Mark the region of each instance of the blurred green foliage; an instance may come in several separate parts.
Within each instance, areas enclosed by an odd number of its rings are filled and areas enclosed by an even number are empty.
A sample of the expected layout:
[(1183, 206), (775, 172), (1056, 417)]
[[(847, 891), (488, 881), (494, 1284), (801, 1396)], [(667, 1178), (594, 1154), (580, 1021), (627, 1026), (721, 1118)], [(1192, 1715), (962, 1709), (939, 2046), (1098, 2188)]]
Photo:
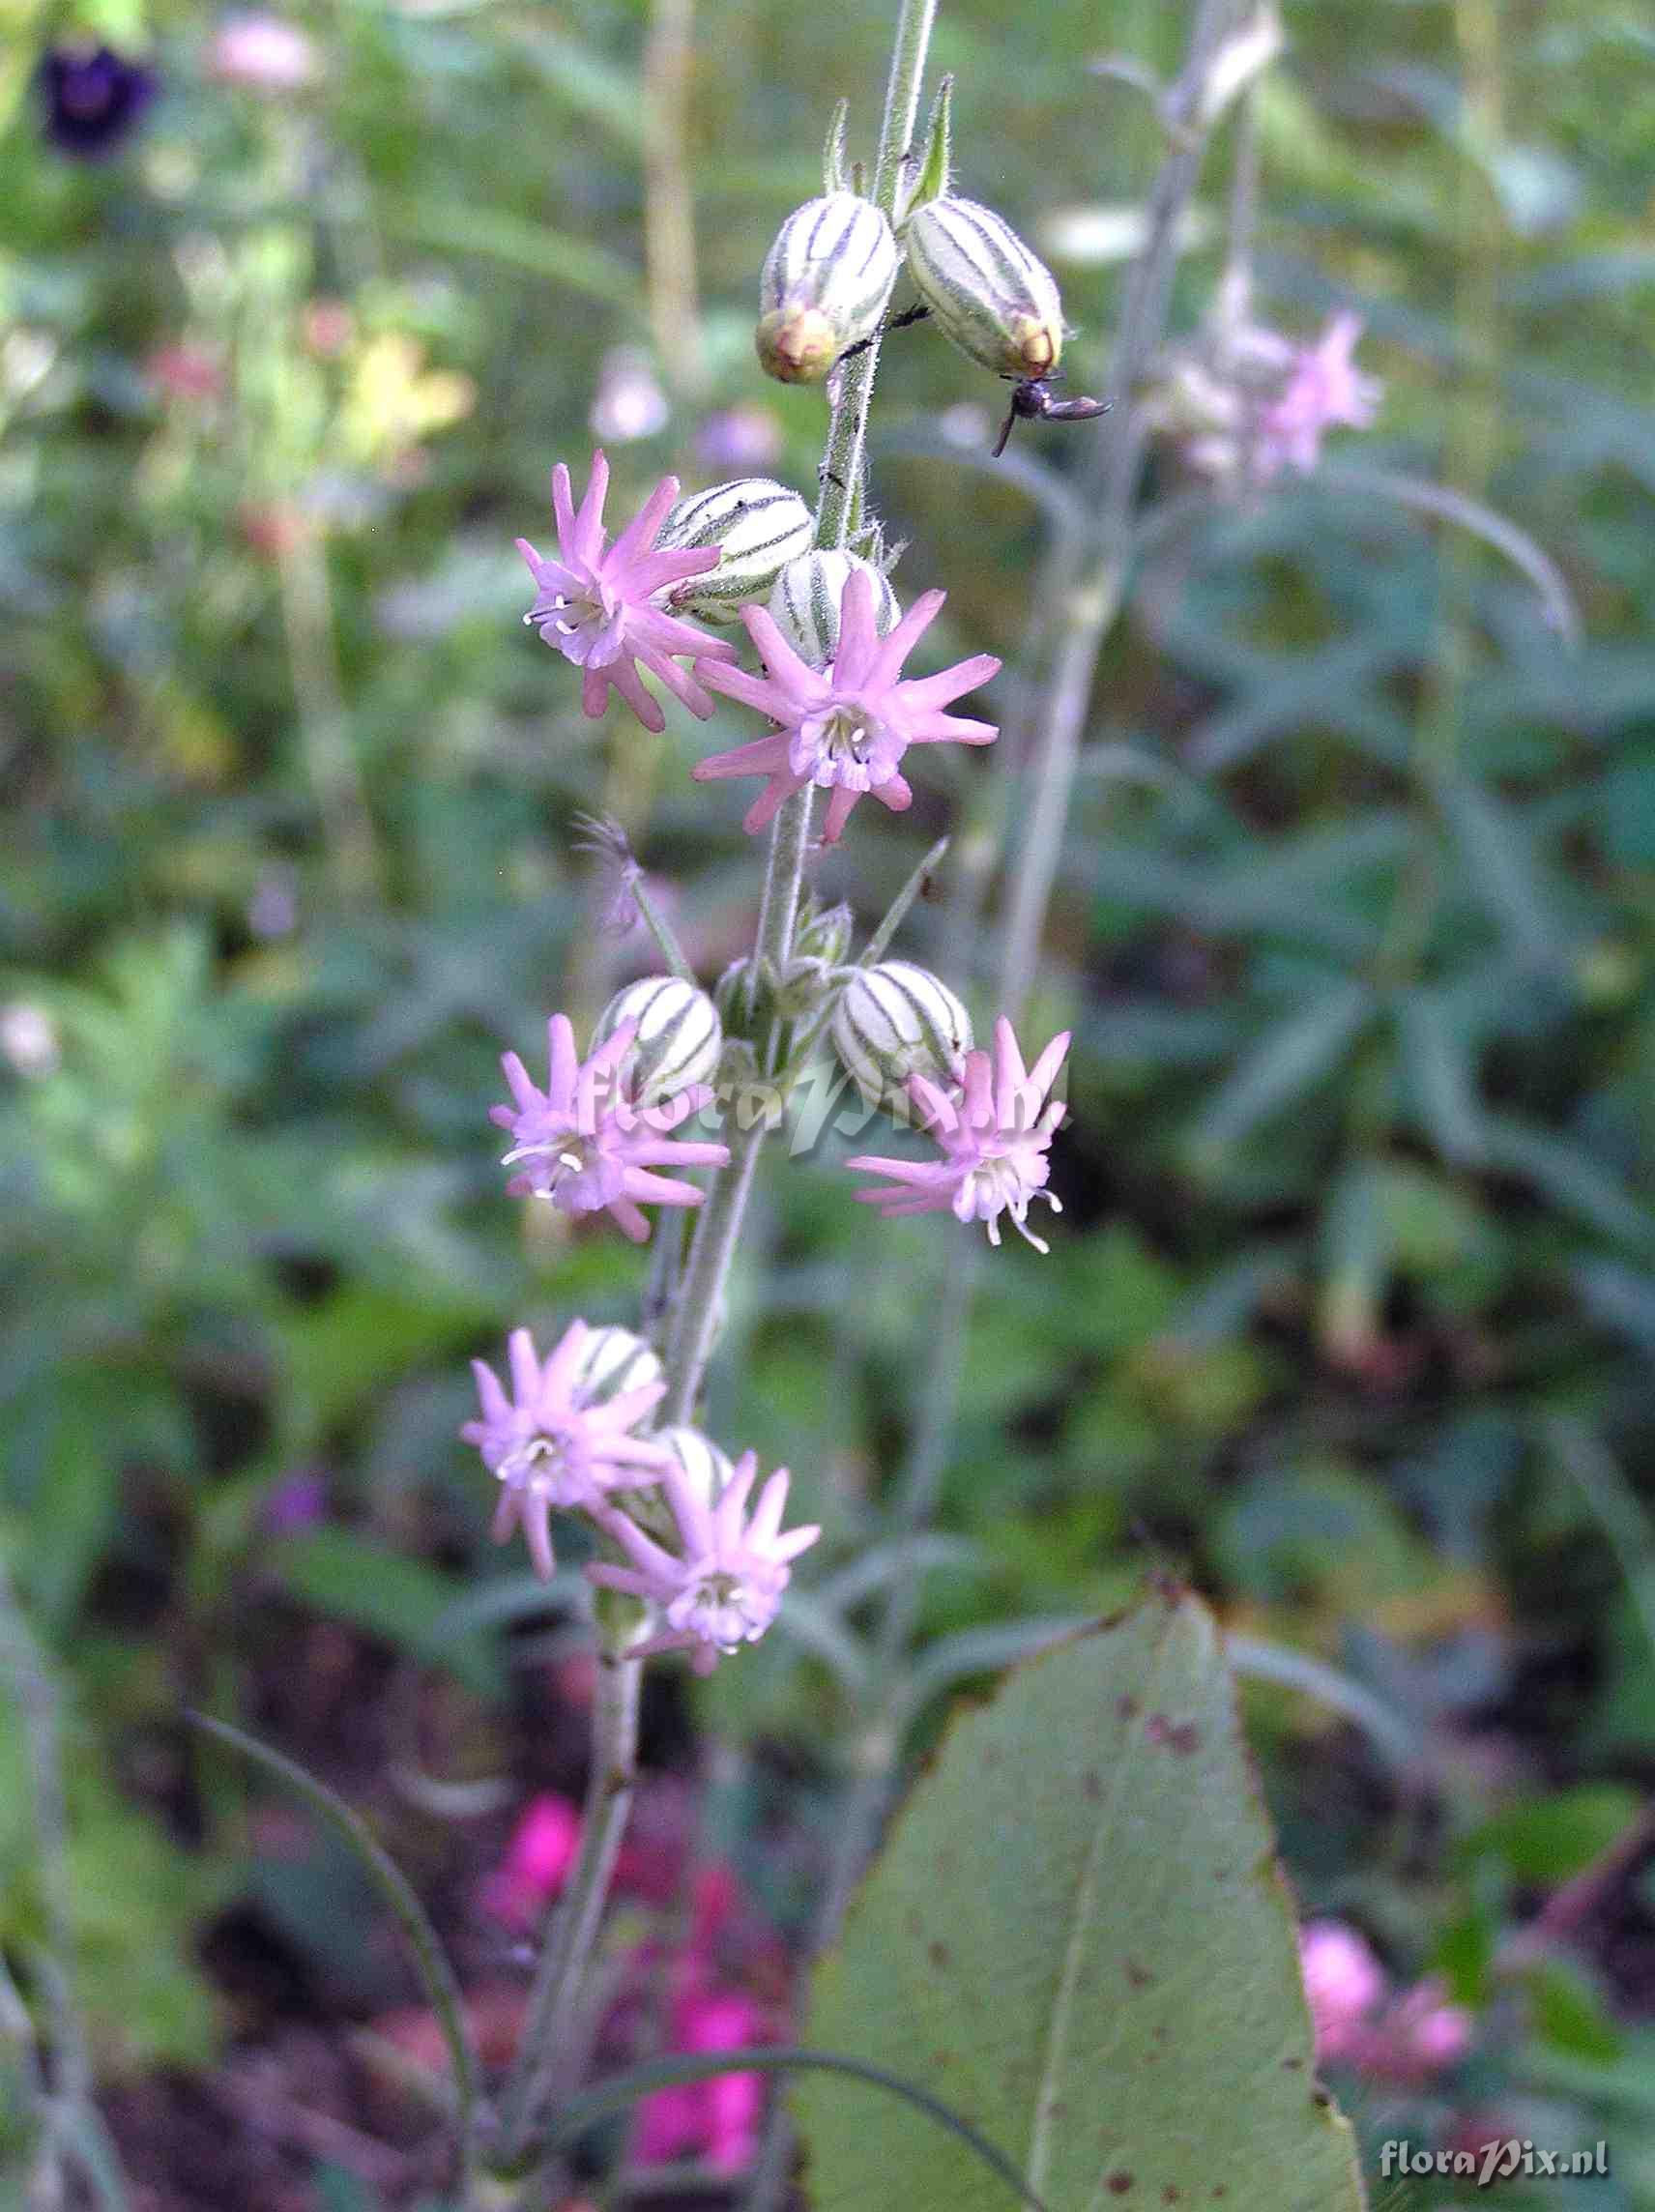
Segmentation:
[[(109, 161), (74, 164), (42, 144), (29, 80), (34, 53), (67, 26), (33, 9), (0, 68), (0, 1548), (64, 1676), (81, 1991), (102, 2057), (116, 2067), (200, 2059), (212, 2045), (197, 1936), (237, 1868), (234, 1799), (197, 1799), (178, 1741), (178, 1707), (244, 1708), (294, 1623), (338, 1622), (453, 1683), (457, 1764), (503, 1724), (501, 1651), (447, 1610), (480, 1578), (516, 1576), (483, 1543), (488, 1499), (455, 1441), (467, 1358), (528, 1322), (632, 1320), (642, 1263), (602, 1237), (570, 1245), (502, 1199), (485, 1113), (502, 1046), (533, 1048), (552, 1007), (593, 1012), (645, 955), (595, 928), (599, 904), (569, 835), (577, 809), (614, 809), (630, 828), (707, 974), (742, 946), (757, 863), (730, 797), (698, 790), (686, 766), (739, 721), (659, 740), (584, 723), (566, 672), (518, 627), (524, 582), (509, 540), (544, 533), (554, 458), (582, 459), (618, 346), (640, 348), (668, 405), (661, 426), (631, 444), (609, 434), (622, 503), (742, 422), (807, 490), (820, 450), (820, 397), (763, 385), (749, 342), (754, 276), (771, 228), (813, 185), (824, 124), (842, 89), (870, 140), (886, 9), (740, 8), (702, 0), (689, 82), (694, 289), (651, 276), (645, 122), (650, 14), (640, 5), (365, 1), (306, 15), (325, 73), (279, 102), (212, 83), (202, 66), (211, 25), (163, 5), (152, 24), (163, 95), (139, 135)], [(1367, 318), (1364, 361), (1387, 381), (1378, 428), (1255, 507), (1196, 502), (1158, 458), (1128, 618), (1094, 698), (1034, 1026), (1078, 1036), (1060, 1186), (1069, 1208), (1049, 1259), (999, 1254), (977, 1307), (945, 1518), (970, 1542), (928, 1584), (931, 1631), (1098, 1609), (1122, 1595), (1146, 1557), (1193, 1576), (1248, 1631), (1340, 1667), (1435, 1745), (1430, 1819), (1379, 1800), (1365, 1759), (1301, 1697), (1261, 1688), (1254, 1716), (1290, 1865), (1310, 1906), (1360, 1915), (1409, 1972), (1435, 1965), (1488, 2011), (1467, 2103), (1550, 2139), (1610, 2116), (1620, 2155), (1598, 2211), (1655, 2203), (1655, 1902), (1619, 1902), (1631, 1934), (1573, 1969), (1501, 1965), (1512, 1924), (1624, 1831), (1655, 1778), (1655, 39), (1614, 0), (1324, 0), (1288, 10), (1292, 49), (1261, 102), (1260, 310), (1307, 330), (1332, 302)], [(881, 1228), (848, 1203), (832, 1141), (769, 1176), (738, 1285), (707, 1425), (791, 1463), (803, 1510), (853, 1555), (905, 1439), (948, 1224)], [(1143, 0), (1087, 13), (947, 0), (938, 65), (956, 73), (960, 180), (1035, 237), (1083, 245), (1135, 202), (1159, 157), (1147, 104), (1086, 67), (1108, 49), (1170, 67), (1180, 12)], [(1102, 432), (1030, 430), (1015, 475), (984, 467), (999, 393), (921, 331), (887, 347), (876, 418), (877, 484), (901, 585), (947, 584), (946, 648), (1017, 657), (1078, 441)], [(953, 827), (957, 859), (1023, 800), (1017, 762), (937, 762), (913, 822), (867, 821), (819, 871), (875, 918), (920, 841)], [(710, 1685), (701, 1711), (749, 1744), (793, 1740), (820, 1797), (834, 1692), (802, 1643), (774, 1640)], [(1506, 515), (1554, 566), (1581, 641), (1558, 635), (1531, 573), (1394, 495), (1400, 481)], [(1118, 263), (1061, 257), (1077, 388), (1096, 390), (1118, 295)], [(0, 1787), (0, 1940), (23, 1956), (39, 1934), (24, 1790)], [(1187, 328), (1210, 295), (1226, 144), (1176, 316)], [(920, 905), (902, 948), (958, 975), (947, 907)], [(283, 1533), (280, 1500), (320, 1476), (328, 1524)]]

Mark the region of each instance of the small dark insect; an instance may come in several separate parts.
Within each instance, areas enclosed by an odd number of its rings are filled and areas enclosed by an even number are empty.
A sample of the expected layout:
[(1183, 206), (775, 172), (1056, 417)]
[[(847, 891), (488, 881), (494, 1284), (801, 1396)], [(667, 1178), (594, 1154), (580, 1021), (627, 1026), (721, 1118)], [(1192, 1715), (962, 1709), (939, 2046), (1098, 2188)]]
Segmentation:
[(838, 355), (833, 364), (835, 370), (873, 346), (875, 342), (895, 332), (913, 327), (931, 316), (931, 308), (920, 302), (894, 315), (887, 315), (873, 334), (854, 343)]
[(1018, 419), (1073, 422), (1092, 420), (1110, 411), (1112, 402), (1085, 396), (1061, 398), (1052, 389), (1061, 374), (1056, 370), (1044, 376), (1027, 378), (1014, 383), (1009, 408), (993, 450), (993, 457), (999, 458), (1006, 448), (1013, 426)]

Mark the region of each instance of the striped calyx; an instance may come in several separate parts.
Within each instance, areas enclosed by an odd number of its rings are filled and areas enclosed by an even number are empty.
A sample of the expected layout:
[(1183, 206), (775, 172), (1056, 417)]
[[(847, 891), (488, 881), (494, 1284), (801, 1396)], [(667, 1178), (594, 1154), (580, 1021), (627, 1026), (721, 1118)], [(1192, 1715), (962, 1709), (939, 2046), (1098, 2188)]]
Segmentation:
[(695, 984), (674, 975), (647, 977), (624, 987), (610, 1002), (599, 1020), (593, 1040), (594, 1050), (626, 1024), (634, 1024), (637, 1032), (621, 1068), (621, 1082), (626, 1098), (636, 1107), (661, 1106), (691, 1085), (711, 1083), (716, 1074), (723, 1043), (719, 1016), (711, 1000)]
[(767, 257), (761, 276), (760, 318), (754, 340), (766, 372), (785, 382), (815, 382), (824, 377), (839, 353), (876, 332), (897, 274), (899, 251), (886, 216), (872, 202), (851, 191), (834, 191), (802, 204), (784, 221)]
[(1020, 379), (1048, 376), (1059, 364), (1064, 333), (1061, 302), (1056, 278), (1002, 218), (981, 204), (946, 195), (919, 207), (905, 224), (903, 235), (911, 274), (921, 298), (944, 335), (975, 362), (998, 374)]
[(968, 1010), (935, 975), (914, 964), (899, 960), (857, 971), (841, 994), (831, 1020), (831, 1034), (840, 1062), (866, 1102), (900, 1117), (908, 1112), (907, 1086), (910, 1076), (919, 1073), (947, 1091), (963, 1080), (965, 1055), (972, 1049), (973, 1035)]
[(881, 635), (890, 632), (900, 618), (900, 607), (888, 577), (871, 563), (855, 554), (831, 549), (805, 552), (789, 561), (776, 578), (769, 599), (769, 612), (785, 638), (812, 669), (825, 669), (837, 653), (842, 597), (850, 576), (858, 569), (867, 573), (873, 582), (876, 625)]
[(578, 1403), (588, 1406), (605, 1403), (622, 1394), (661, 1381), (661, 1362), (646, 1340), (620, 1326), (591, 1328), (584, 1340), (569, 1388)]
[(652, 1440), (670, 1450), (680, 1473), (685, 1478), (693, 1494), (709, 1506), (714, 1505), (735, 1471), (728, 1456), (697, 1428), (677, 1425), (654, 1433)]
[(680, 500), (669, 512), (659, 533), (658, 547), (681, 552), (716, 547), (720, 557), (714, 569), (682, 582), (669, 595), (672, 609), (716, 623), (734, 623), (740, 605), (763, 600), (786, 565), (812, 543), (814, 513), (798, 494), (771, 479), (750, 478), (729, 481)]

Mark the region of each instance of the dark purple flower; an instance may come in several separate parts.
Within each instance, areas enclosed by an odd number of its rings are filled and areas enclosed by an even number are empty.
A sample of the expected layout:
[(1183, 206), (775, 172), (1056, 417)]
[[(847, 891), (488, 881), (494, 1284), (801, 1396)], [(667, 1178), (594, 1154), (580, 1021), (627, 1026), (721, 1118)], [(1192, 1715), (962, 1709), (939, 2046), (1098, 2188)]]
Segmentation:
[(159, 89), (159, 73), (149, 65), (124, 57), (109, 47), (67, 46), (48, 48), (40, 65), (37, 81), (44, 111), (44, 128), (47, 140), (74, 159), (98, 160), (113, 154), (131, 131)]

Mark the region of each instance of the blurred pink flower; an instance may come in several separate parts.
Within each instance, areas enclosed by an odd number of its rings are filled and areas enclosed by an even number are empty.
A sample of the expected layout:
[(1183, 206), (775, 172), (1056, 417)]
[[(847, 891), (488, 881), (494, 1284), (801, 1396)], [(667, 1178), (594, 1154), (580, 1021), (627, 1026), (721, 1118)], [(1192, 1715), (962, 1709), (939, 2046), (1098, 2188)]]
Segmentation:
[(1384, 1970), (1361, 1934), (1337, 1919), (1309, 1922), (1300, 1932), (1300, 1954), (1305, 1990), (1314, 2023), (1318, 2059), (1328, 2060), (1350, 2054), (1360, 2040), (1363, 2023), (1382, 1999), (1388, 1987)]
[(1381, 2019), (1367, 2062), (1370, 2071), (1405, 2082), (1421, 2082), (1459, 2064), (1470, 2048), (1474, 2027), (1473, 2017), (1464, 2008), (1448, 2002), (1446, 1986), (1434, 1976), (1408, 1990)]
[(299, 91), (313, 81), (319, 71), (318, 53), (306, 33), (296, 24), (267, 13), (231, 15), (221, 23), (209, 51), (208, 73), (218, 82), (264, 94), (276, 95)]
[(696, 1185), (653, 1172), (659, 1167), (727, 1166), (730, 1152), (723, 1143), (675, 1140), (669, 1133), (711, 1101), (713, 1093), (707, 1085), (689, 1085), (669, 1099), (638, 1108), (624, 1095), (619, 1071), (636, 1036), (636, 1024), (624, 1024), (583, 1063), (577, 1058), (572, 1026), (561, 1012), (549, 1021), (549, 1086), (543, 1091), (534, 1084), (516, 1053), (504, 1054), (502, 1064), (514, 1103), (493, 1107), (489, 1117), (514, 1140), (502, 1164), (523, 1167), (507, 1184), (508, 1195), (540, 1197), (571, 1215), (606, 1208), (627, 1237), (640, 1243), (648, 1238), (649, 1225), (640, 1204), (698, 1207), (706, 1195)]
[(658, 530), (681, 490), (677, 478), (664, 478), (637, 515), (611, 543), (601, 521), (610, 472), (601, 448), (594, 452), (591, 478), (578, 512), (573, 508), (569, 473), (561, 461), (553, 470), (553, 499), (559, 541), (559, 560), (544, 559), (527, 539), (515, 540), (535, 579), (537, 594), (526, 619), (548, 644), (584, 670), (582, 709), (592, 719), (603, 715), (613, 684), (648, 731), (660, 732), (665, 726), (664, 711), (641, 682), (640, 662), (699, 717), (711, 715), (714, 703), (694, 675), (678, 667), (675, 655), (705, 665), (736, 657), (735, 648), (666, 613), (656, 601), (662, 590), (716, 567), (719, 549), (654, 550)]
[(750, 404), (710, 414), (698, 428), (695, 440), (697, 455), (707, 469), (717, 476), (760, 472), (773, 465), (781, 457), (784, 442), (780, 424), (770, 411)]
[(1334, 426), (1366, 428), (1374, 422), (1383, 386), (1355, 369), (1351, 354), (1363, 329), (1359, 318), (1347, 312), (1334, 316), (1315, 345), (1293, 348), (1281, 393), (1261, 413), (1258, 463), (1261, 474), (1267, 477), (1284, 464), (1305, 472), (1317, 466), (1322, 433)]
[(545, 1906), (561, 1894), (578, 1855), (582, 1831), (581, 1814), (572, 1801), (554, 1792), (541, 1792), (524, 1810), (499, 1868), (484, 1878), (479, 1895), (483, 1908), (494, 1917), (518, 1930), (532, 1926)]
[[(750, 2164), (757, 2148), (764, 2103), (763, 2077), (753, 2073), (731, 2073), (655, 2092), (640, 2104), (634, 2152), (641, 2164), (656, 2164), (697, 2156), (720, 2173), (737, 2174)], [(747, 2049), (767, 2038), (767, 2015), (754, 2000), (739, 1991), (705, 1987), (688, 1991), (674, 2006), (668, 2049), (673, 2055)]]
[(791, 1478), (785, 1469), (769, 1476), (749, 1523), (745, 1507), (756, 1478), (757, 1459), (750, 1451), (742, 1456), (716, 1504), (710, 1507), (685, 1480), (676, 1461), (670, 1461), (659, 1479), (677, 1526), (683, 1556), (675, 1557), (616, 1508), (602, 1506), (595, 1517), (632, 1559), (630, 1568), (602, 1563), (587, 1567), (590, 1579), (661, 1606), (667, 1624), (663, 1633), (636, 1648), (636, 1657), (670, 1649), (691, 1649), (696, 1672), (707, 1673), (743, 1642), (759, 1640), (776, 1615), (794, 1558), (817, 1540), (821, 1529), (812, 1524), (782, 1534), (780, 1525)]
[(878, 1207), (885, 1219), (950, 1208), (961, 1222), (984, 1221), (991, 1244), (1000, 1244), (1000, 1216), (1006, 1213), (1023, 1238), (1043, 1254), (1049, 1246), (1027, 1228), (1028, 1206), (1038, 1195), (1057, 1212), (1060, 1203), (1047, 1188), (1050, 1142), (1067, 1111), (1060, 1101), (1046, 1102), (1069, 1046), (1069, 1033), (1060, 1033), (1027, 1071), (1009, 1021), (1002, 1016), (995, 1025), (993, 1052), (975, 1050), (966, 1055), (963, 1087), (947, 1093), (921, 1074), (911, 1077), (908, 1091), (944, 1157), (920, 1162), (862, 1154), (846, 1162), (850, 1171), (886, 1176), (895, 1188), (872, 1187), (856, 1192), (857, 1200)]
[(940, 711), (995, 675), (1002, 663), (992, 655), (977, 655), (926, 679), (900, 681), (901, 665), (945, 602), (941, 590), (924, 594), (886, 637), (877, 634), (873, 578), (857, 570), (844, 589), (837, 656), (825, 671), (813, 670), (787, 642), (765, 608), (745, 606), (740, 616), (769, 671), (764, 679), (720, 664), (701, 670), (709, 686), (769, 715), (779, 727), (770, 736), (702, 760), (691, 771), (699, 781), (763, 774), (770, 780), (743, 821), (748, 832), (764, 828), (786, 800), (811, 783), (831, 792), (822, 833), (825, 845), (837, 841), (858, 798), (869, 792), (895, 812), (912, 804), (912, 789), (897, 770), (910, 745), (946, 742), (987, 744), (999, 735), (996, 726)]
[(503, 1489), (492, 1530), (496, 1541), (507, 1541), (521, 1522), (536, 1570), (548, 1580), (556, 1567), (548, 1522), (551, 1509), (599, 1509), (609, 1490), (652, 1484), (672, 1459), (665, 1447), (628, 1433), (665, 1395), (665, 1382), (651, 1382), (593, 1406), (579, 1401), (570, 1389), (590, 1330), (576, 1320), (542, 1364), (527, 1328), (512, 1331), (508, 1347), (513, 1395), (508, 1399), (493, 1370), (480, 1360), (473, 1360), (483, 1418), (463, 1425), (461, 1439), (477, 1447)]

